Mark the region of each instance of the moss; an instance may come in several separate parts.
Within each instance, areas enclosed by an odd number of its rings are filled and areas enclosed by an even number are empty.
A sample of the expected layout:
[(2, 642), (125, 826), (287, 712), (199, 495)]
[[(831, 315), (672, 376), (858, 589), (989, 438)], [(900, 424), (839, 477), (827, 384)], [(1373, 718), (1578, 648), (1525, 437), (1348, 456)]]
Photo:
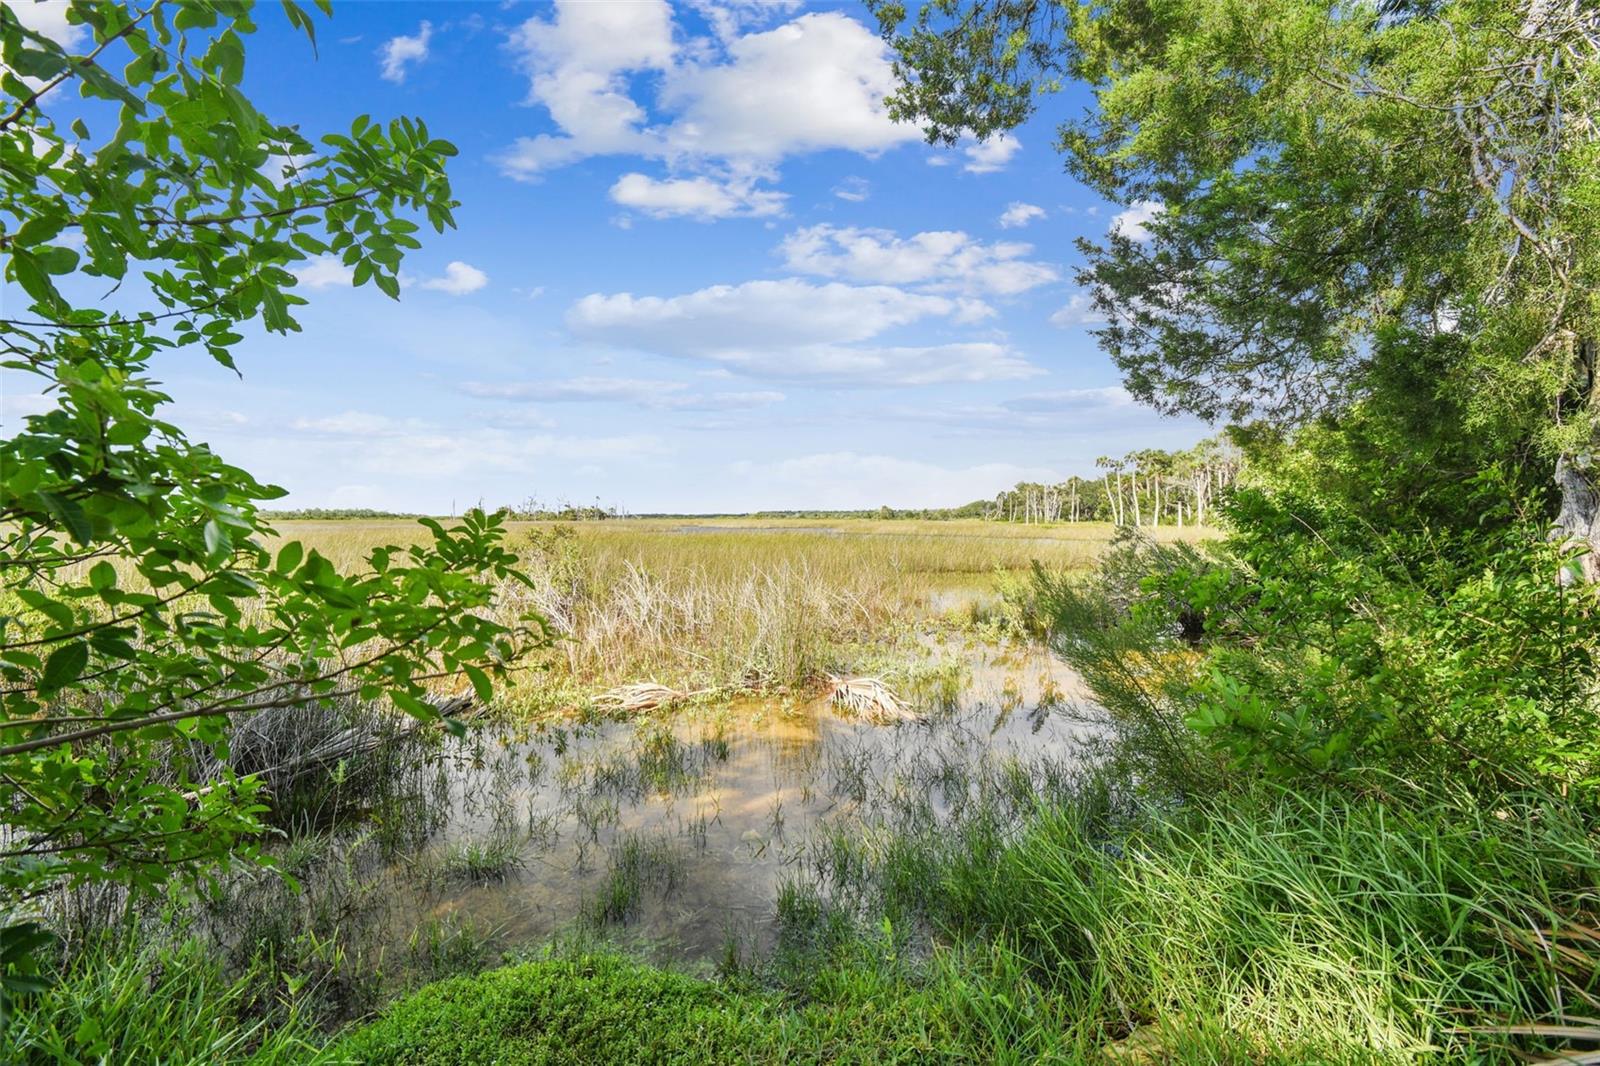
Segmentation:
[(382, 1016), (328, 1048), (319, 1062), (406, 1066), (607, 1064), (828, 1063), (904, 1063), (992, 1061), (962, 1045), (936, 1003), (877, 973), (847, 970), (816, 982), (826, 1001), (796, 1003), (776, 994), (691, 977), (610, 955), (585, 955), (578, 958), (532, 962), (436, 983), (391, 1006)]
[(394, 1005), (376, 1021), (360, 1029), (331, 1050), (332, 1060), (434, 1066), (475, 1063), (520, 1064), (593, 1063), (702, 1063), (742, 1059), (770, 1022), (764, 1000), (708, 982), (606, 956), (588, 956), (573, 960), (550, 960), (511, 966), (474, 977), (444, 980)]

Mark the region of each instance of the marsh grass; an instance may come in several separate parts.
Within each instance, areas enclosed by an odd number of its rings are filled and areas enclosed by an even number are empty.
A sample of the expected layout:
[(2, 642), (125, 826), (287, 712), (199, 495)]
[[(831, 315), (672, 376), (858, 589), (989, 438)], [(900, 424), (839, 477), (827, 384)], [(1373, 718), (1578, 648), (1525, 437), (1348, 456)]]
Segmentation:
[(498, 831), (488, 835), (452, 840), (435, 852), (424, 853), (413, 861), (412, 872), (423, 884), (436, 889), (459, 884), (481, 885), (505, 880), (526, 865), (521, 851), (525, 841), (522, 836)]
[(685, 858), (671, 840), (659, 837), (648, 837), (626, 832), (609, 850), (608, 870), (604, 882), (589, 906), (586, 917), (596, 925), (627, 922), (638, 914), (647, 892), (653, 892), (663, 898), (670, 896), (682, 880)]
[[(700, 691), (724, 698), (740, 693), (783, 694), (818, 690), (829, 674), (858, 674), (863, 663), (917, 659), (915, 630), (934, 626), (979, 629), (1003, 638), (1012, 622), (996, 583), (1021, 578), (1036, 560), (1056, 569), (1086, 568), (1113, 537), (1112, 526), (1097, 524), (1022, 527), (982, 521), (694, 519), (514, 524), (513, 537), (535, 582), (531, 591), (510, 583), (502, 589), (501, 609), (510, 616), (531, 608), (549, 620), (559, 641), (514, 690), (500, 696), (503, 710), (526, 717), (594, 712), (637, 713)], [(279, 522), (279, 534), (303, 540), (338, 564), (359, 567), (375, 543), (415, 541), (420, 530), (412, 522)], [(1163, 528), (1160, 539), (1193, 538), (1206, 531)], [(637, 707), (627, 694), (646, 692), (645, 685), (655, 695)]]
[[(1589, 936), (1600, 895), (1600, 853), (1580, 817), (1549, 801), (1513, 796), (1491, 811), (1463, 799), (1400, 812), (1370, 801), (1276, 793), (1178, 808), (1149, 807), (1091, 786), (1018, 819), (1017, 784), (998, 775), (952, 825), (921, 827), (912, 811), (869, 832), (837, 833), (820, 841), (810, 858), (811, 880), (785, 887), (777, 914), (784, 925), (772, 975), (804, 995), (826, 995), (824, 974), (856, 940), (889, 937), (900, 959), (923, 961), (915, 985), (938, 995), (942, 1009), (994, 1011), (978, 1021), (1030, 1057), (1073, 1046), (1080, 1055), (1136, 1037), (1159, 1062), (1512, 1062), (1600, 1044), (1582, 1023), (1600, 1001), (1600, 942)], [(1023, 1005), (1058, 1029), (1024, 1025), (1002, 1004)], [(978, 970), (950, 971), (951, 960), (984, 958)]]

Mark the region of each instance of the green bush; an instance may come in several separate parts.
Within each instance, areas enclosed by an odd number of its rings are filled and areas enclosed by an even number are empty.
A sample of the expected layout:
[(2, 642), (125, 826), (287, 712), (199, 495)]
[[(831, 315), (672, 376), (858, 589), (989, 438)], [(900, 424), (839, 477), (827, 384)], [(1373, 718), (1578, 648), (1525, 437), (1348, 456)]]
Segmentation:
[(1239, 492), (1227, 507), (1231, 533), (1221, 547), (1205, 550), (1125, 540), (1091, 579), (1039, 573), (1032, 597), (1058, 651), (1082, 673), (1123, 728), (1122, 753), (1146, 780), (1164, 780), (1190, 793), (1264, 777), (1404, 795), (1412, 784), (1496, 791), (1525, 788), (1591, 795), (1600, 781), (1597, 668), (1600, 663), (1600, 603), (1593, 588), (1562, 586), (1557, 579), (1569, 557), (1545, 539), (1538, 509), (1516, 507), (1491, 477), (1475, 487), (1480, 522), (1470, 527), (1415, 525), (1377, 532), (1350, 510), (1292, 490)]

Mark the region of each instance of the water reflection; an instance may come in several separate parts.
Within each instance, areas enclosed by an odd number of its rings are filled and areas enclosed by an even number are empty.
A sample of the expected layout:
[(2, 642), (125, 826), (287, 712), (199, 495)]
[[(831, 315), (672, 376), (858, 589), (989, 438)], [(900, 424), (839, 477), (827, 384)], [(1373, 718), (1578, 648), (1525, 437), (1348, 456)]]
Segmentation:
[(1022, 796), (1072, 760), (1086, 728), (1051, 710), (1082, 695), (1072, 674), (1038, 651), (980, 649), (941, 653), (965, 660), (966, 683), (956, 697), (923, 694), (924, 721), (886, 726), (839, 718), (825, 705), (786, 706), (759, 702), (692, 710), (661, 720), (549, 728), (528, 736), (481, 737), (448, 753), (443, 773), (449, 796), (443, 827), (393, 877), (394, 905), (414, 915), (490, 927), (503, 947), (540, 942), (578, 921), (601, 925), (663, 958), (688, 961), (716, 959), (732, 938), (760, 951), (776, 936), (774, 903), (785, 880), (826, 876), (827, 838), (946, 819), (975, 797), (983, 783), (1008, 774)]

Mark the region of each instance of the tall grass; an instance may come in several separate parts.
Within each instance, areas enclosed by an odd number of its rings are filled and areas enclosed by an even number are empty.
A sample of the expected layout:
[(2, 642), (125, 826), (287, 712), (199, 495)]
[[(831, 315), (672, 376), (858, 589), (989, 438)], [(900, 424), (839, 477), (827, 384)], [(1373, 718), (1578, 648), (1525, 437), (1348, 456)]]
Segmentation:
[(225, 975), (222, 963), (197, 941), (178, 946), (107, 939), (78, 954), (52, 987), (29, 1002), (28, 1008), (0, 1026), (0, 1061), (12, 1064), (102, 1063), (111, 1066), (161, 1063), (167, 1066), (209, 1066), (233, 1063), (271, 1064), (304, 1062), (316, 1052), (323, 1039), (294, 1006), (290, 988), (274, 989), (255, 972)]
[[(795, 926), (837, 929), (841, 910), (862, 930), (920, 921), (959, 954), (981, 953), (997, 964), (982, 996), (1014, 1003), (1051, 1001), (1047, 1016), (1069, 1018), (1068, 1041), (1084, 1052), (1134, 1035), (1180, 1062), (1512, 1062), (1537, 1047), (1553, 1055), (1564, 1027), (1592, 1052), (1600, 1037), (1588, 1020), (1600, 1013), (1600, 842), (1578, 814), (1553, 800), (1514, 796), (1489, 809), (1465, 799), (1395, 807), (1328, 794), (1266, 793), (1178, 808), (1127, 805), (1092, 789), (1009, 827), (992, 804), (942, 832), (898, 833), (884, 847), (854, 847), (849, 874), (820, 882), (809, 905), (789, 898), (780, 914)], [(816, 974), (816, 959), (786, 960), (785, 974)], [(1514, 1033), (1536, 1024), (1549, 1027), (1545, 1042)], [(803, 932), (787, 932), (785, 944), (810, 944)], [(1053, 1038), (1040, 1031), (1026, 1037), (1041, 1049)], [(935, 965), (933, 987), (950, 979)]]

